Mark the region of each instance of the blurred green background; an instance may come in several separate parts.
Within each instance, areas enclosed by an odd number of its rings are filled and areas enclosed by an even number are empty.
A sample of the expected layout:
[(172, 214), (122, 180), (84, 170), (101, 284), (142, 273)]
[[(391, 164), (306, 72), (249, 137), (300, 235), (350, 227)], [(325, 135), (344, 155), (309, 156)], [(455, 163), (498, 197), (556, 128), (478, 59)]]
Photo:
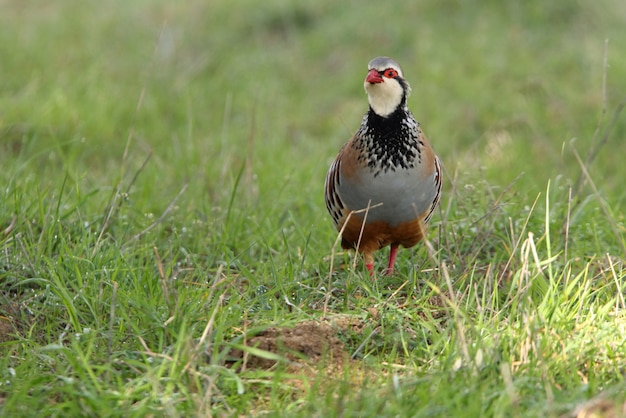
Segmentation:
[[(542, 190), (548, 177), (577, 174), (579, 168), (570, 151), (571, 139), (581, 155), (587, 152), (605, 107), (608, 118), (626, 94), (625, 24), (626, 6), (622, 1), (426, 1), (389, 3), (350, 1), (191, 1), (178, 4), (154, 0), (93, 2), (89, 1), (27, 2), (5, 0), (1, 3), (0, 30), (0, 136), (5, 180), (17, 182), (36, 174), (40, 185), (55, 180), (59, 170), (67, 170), (95, 188), (109, 185), (111, 172), (118, 170), (129, 136), (131, 161), (153, 151), (153, 159), (141, 181), (155, 181), (165, 196), (188, 181), (195, 197), (186, 204), (197, 206), (217, 189), (229, 184), (246, 155), (261, 193), (271, 199), (287, 176), (299, 178), (291, 196), (302, 200), (301, 187), (322, 208), (321, 189), (328, 162), (357, 127), (367, 105), (361, 82), (370, 57), (389, 54), (400, 62), (414, 90), (409, 103), (450, 173), (477, 173), (504, 186), (524, 171), (520, 189), (533, 195)], [(624, 151), (625, 121), (621, 117), (594, 169), (595, 180), (620, 200), (624, 165), (619, 157)], [(605, 98), (603, 88), (605, 39), (609, 41)], [(18, 167), (10, 167), (15, 157), (30, 157)]]

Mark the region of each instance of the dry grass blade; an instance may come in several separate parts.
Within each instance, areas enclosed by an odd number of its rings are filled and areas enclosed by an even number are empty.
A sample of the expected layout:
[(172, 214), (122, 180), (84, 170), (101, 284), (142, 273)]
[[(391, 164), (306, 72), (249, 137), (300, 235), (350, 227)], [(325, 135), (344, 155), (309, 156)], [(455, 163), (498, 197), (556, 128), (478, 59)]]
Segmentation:
[[(361, 234), (362, 234), (367, 214), (370, 209), (378, 207), (382, 205), (382, 202), (373, 206), (369, 206), (363, 209), (355, 211), (351, 211), (346, 218), (342, 227), (338, 233), (335, 241), (332, 247), (331, 251), (329, 271), (328, 278), (328, 288), (326, 294), (323, 311), (323, 317), (326, 317), (327, 312), (331, 294), (332, 290), (332, 285), (331, 281), (334, 268), (334, 259), (336, 254), (336, 250), (338, 246), (341, 242), (342, 235), (346, 228), (350, 219), (353, 214), (366, 213), (362, 225), (361, 230)], [(360, 243), (360, 236), (358, 241), (357, 248)], [(355, 255), (355, 259), (358, 257), (358, 253)], [(355, 263), (352, 268), (355, 269)]]
[(568, 189), (567, 210), (566, 214), (566, 218), (564, 226), (564, 254), (563, 258), (565, 263), (567, 262), (568, 258), (569, 237), (570, 229), (571, 210), (572, 194), (572, 189), (571, 185)]
[(119, 285), (115, 280), (113, 283), (111, 299), (111, 308), (109, 318), (109, 332), (107, 344), (108, 358), (110, 362), (112, 356), (113, 348), (113, 339), (115, 319), (115, 313), (117, 294), (118, 289)]
[(624, 298), (624, 293), (622, 288), (622, 284), (620, 278), (616, 272), (614, 262), (612, 258), (609, 254), (606, 254), (606, 258), (608, 263), (610, 267), (611, 274), (614, 280), (617, 290), (617, 299), (615, 309), (615, 314), (617, 315), (619, 311), (626, 309), (626, 302)]
[(540, 194), (538, 194), (529, 211), (527, 215), (521, 230), (517, 239), (515, 242), (514, 246), (511, 250), (510, 256), (505, 264), (504, 268), (502, 270), (498, 281), (502, 281), (507, 273), (509, 269), (521, 242), (523, 234), (526, 230), (527, 226), (536, 206), (540, 196)]
[[(360, 246), (365, 227), (370, 208), (371, 208), (371, 200), (369, 200), (367, 206), (364, 210), (364, 215), (359, 234), (359, 239), (358, 237), (356, 248), (358, 249)], [(358, 251), (356, 251), (355, 256), (353, 260), (352, 267), (353, 270), (356, 269), (356, 263), (357, 265), (358, 256), (357, 258)], [(344, 227), (341, 228), (343, 232), (344, 228), (348, 223), (347, 219), (345, 223), (344, 222)], [(379, 204), (382, 205), (382, 203)]]
[[(447, 304), (452, 310), (454, 314), (454, 318), (459, 338), (459, 342), (464, 361), (466, 365), (472, 365), (471, 358), (469, 351), (469, 346), (467, 340), (466, 330), (462, 320), (463, 315), (462, 315), (457, 295), (452, 282), (447, 265), (446, 263), (440, 260), (432, 244), (425, 234), (422, 238), (427, 250), (428, 255), (438, 267), (445, 280), (448, 295), (446, 296), (440, 288), (434, 285), (430, 285), (437, 291), (439, 295)], [(476, 370), (474, 364), (474, 372)]]
[(13, 215), (13, 216), (9, 225), (3, 230), (3, 234), (6, 236), (8, 236), (15, 227), (15, 226), (17, 222), (17, 215)]
[[(197, 344), (190, 360), (184, 368), (184, 371), (189, 370), (195, 362), (195, 360), (200, 353), (206, 351), (206, 342), (208, 337), (213, 329), (215, 323), (215, 319), (218, 312), (222, 307), (226, 294), (223, 292), (218, 298), (212, 313)], [(218, 287), (227, 279), (222, 277), (223, 267), (221, 264), (215, 275), (215, 278), (211, 287), (207, 300), (212, 300)]]

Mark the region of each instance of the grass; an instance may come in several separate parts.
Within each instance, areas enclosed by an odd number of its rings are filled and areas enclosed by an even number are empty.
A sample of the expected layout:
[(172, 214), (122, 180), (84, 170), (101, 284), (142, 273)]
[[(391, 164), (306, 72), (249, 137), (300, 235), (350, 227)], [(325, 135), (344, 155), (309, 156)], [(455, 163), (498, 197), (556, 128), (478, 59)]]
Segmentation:
[[(623, 192), (626, 78), (623, 31), (626, 9), (621, 2), (398, 2), (303, 2), (239, 0), (227, 3), (144, 1), (95, 3), (64, 0), (45, 6), (6, 1), (0, 19), (0, 180), (0, 410), (3, 416), (537, 416), (624, 416), (626, 347)], [(323, 203), (322, 182), (332, 157), (357, 127), (367, 103), (361, 84), (368, 59), (385, 53), (401, 62), (414, 89), (409, 104), (446, 166), (443, 202), (431, 225), (427, 244), (400, 252), (395, 276), (370, 280), (361, 263), (332, 247), (336, 237)]]

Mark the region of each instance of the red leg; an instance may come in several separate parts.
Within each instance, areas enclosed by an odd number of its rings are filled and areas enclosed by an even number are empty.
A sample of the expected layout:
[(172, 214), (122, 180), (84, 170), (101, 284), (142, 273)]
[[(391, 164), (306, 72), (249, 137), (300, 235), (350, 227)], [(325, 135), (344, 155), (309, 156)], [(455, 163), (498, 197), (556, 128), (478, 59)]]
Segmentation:
[(373, 277), (374, 273), (374, 260), (373, 255), (371, 252), (367, 252), (363, 254), (366, 267), (369, 273), (370, 277)]
[(390, 248), (389, 260), (387, 269), (385, 273), (387, 275), (391, 275), (393, 272), (397, 253), (399, 246), (396, 244), (392, 244)]

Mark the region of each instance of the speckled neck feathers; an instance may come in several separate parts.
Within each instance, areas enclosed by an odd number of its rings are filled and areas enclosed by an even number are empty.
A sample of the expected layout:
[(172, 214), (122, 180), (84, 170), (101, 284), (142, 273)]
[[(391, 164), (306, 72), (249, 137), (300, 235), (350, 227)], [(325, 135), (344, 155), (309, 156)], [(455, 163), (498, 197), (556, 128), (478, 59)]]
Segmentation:
[(407, 108), (403, 105), (387, 117), (378, 116), (371, 108), (364, 117), (361, 125), (357, 132), (351, 145), (359, 154), (358, 161), (367, 165), (373, 172), (374, 176), (390, 171), (394, 172), (398, 169), (414, 169), (415, 165), (421, 163), (421, 150), (424, 145), (418, 136), (419, 124)]

